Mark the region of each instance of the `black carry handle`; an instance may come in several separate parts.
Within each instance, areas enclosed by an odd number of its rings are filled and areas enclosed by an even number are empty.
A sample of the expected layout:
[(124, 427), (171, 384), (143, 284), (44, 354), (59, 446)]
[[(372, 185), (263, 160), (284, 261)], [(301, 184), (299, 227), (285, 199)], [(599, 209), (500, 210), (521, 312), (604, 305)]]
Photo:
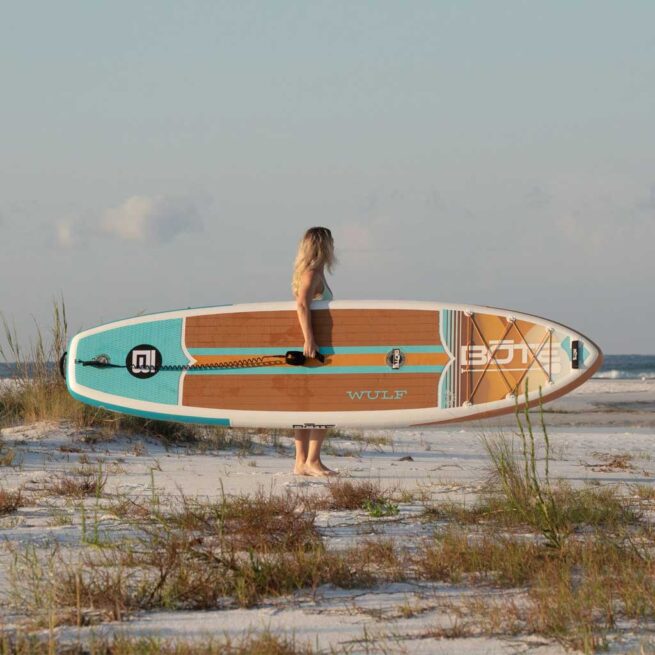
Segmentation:
[[(295, 366), (301, 366), (305, 364), (307, 358), (302, 351), (288, 351), (285, 356), (285, 362), (290, 365)], [(325, 361), (325, 356), (317, 351), (315, 354), (314, 358), (318, 360), (322, 365)]]

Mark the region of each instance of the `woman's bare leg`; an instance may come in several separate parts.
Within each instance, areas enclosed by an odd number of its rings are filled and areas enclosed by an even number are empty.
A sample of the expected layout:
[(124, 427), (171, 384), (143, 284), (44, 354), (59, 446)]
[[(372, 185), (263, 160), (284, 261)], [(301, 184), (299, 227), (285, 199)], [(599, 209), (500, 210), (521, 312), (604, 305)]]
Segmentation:
[(335, 475), (338, 473), (330, 469), (323, 464), (320, 457), (320, 453), (323, 442), (327, 434), (327, 430), (323, 429), (311, 429), (309, 439), (309, 446), (306, 460), (304, 468), (306, 475), (319, 476), (326, 476)]
[(309, 444), (311, 429), (294, 429), (295, 447), (295, 453), (296, 453), (294, 469), (294, 474), (299, 475), (305, 475), (305, 466), (308, 455)]

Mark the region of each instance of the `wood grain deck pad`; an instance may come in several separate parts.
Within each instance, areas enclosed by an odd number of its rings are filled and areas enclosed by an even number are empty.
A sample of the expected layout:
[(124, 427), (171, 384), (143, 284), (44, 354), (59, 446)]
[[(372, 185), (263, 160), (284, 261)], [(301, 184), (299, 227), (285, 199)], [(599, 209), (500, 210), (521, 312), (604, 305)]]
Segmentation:
[(437, 406), (436, 390), (440, 374), (394, 374), (256, 375), (187, 375), (184, 381), (183, 404), (187, 406), (222, 409), (277, 411), (345, 411), (395, 409), (410, 409)]
[[(343, 309), (339, 310), (312, 310), (312, 324), (316, 341), (320, 346), (379, 345), (439, 345), (439, 313), (434, 311), (408, 310)], [(304, 341), (296, 311), (271, 311), (266, 312), (228, 313), (188, 317), (186, 321), (185, 342), (187, 348), (302, 346)]]

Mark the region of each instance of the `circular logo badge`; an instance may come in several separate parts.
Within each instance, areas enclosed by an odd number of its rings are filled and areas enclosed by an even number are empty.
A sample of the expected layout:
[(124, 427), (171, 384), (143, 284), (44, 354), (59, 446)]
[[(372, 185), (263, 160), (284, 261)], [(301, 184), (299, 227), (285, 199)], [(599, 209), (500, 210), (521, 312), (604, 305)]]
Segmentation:
[(405, 355), (399, 348), (395, 348), (388, 352), (386, 358), (386, 362), (389, 367), (393, 369), (399, 369), (404, 365), (405, 361)]
[(126, 366), (129, 372), (135, 377), (142, 379), (153, 377), (160, 370), (162, 363), (162, 356), (159, 350), (153, 346), (148, 344), (142, 344), (131, 349), (126, 358)]

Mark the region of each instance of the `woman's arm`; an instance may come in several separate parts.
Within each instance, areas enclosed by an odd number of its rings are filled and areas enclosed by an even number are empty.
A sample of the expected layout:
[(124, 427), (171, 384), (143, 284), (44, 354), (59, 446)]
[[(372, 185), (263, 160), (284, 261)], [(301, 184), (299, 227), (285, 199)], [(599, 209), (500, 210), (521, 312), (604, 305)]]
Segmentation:
[(318, 348), (315, 341), (311, 321), (311, 316), (310, 307), (319, 278), (317, 271), (307, 270), (300, 277), (298, 292), (296, 300), (297, 312), (304, 339), (304, 346), (303, 351), (305, 356), (314, 357)]

